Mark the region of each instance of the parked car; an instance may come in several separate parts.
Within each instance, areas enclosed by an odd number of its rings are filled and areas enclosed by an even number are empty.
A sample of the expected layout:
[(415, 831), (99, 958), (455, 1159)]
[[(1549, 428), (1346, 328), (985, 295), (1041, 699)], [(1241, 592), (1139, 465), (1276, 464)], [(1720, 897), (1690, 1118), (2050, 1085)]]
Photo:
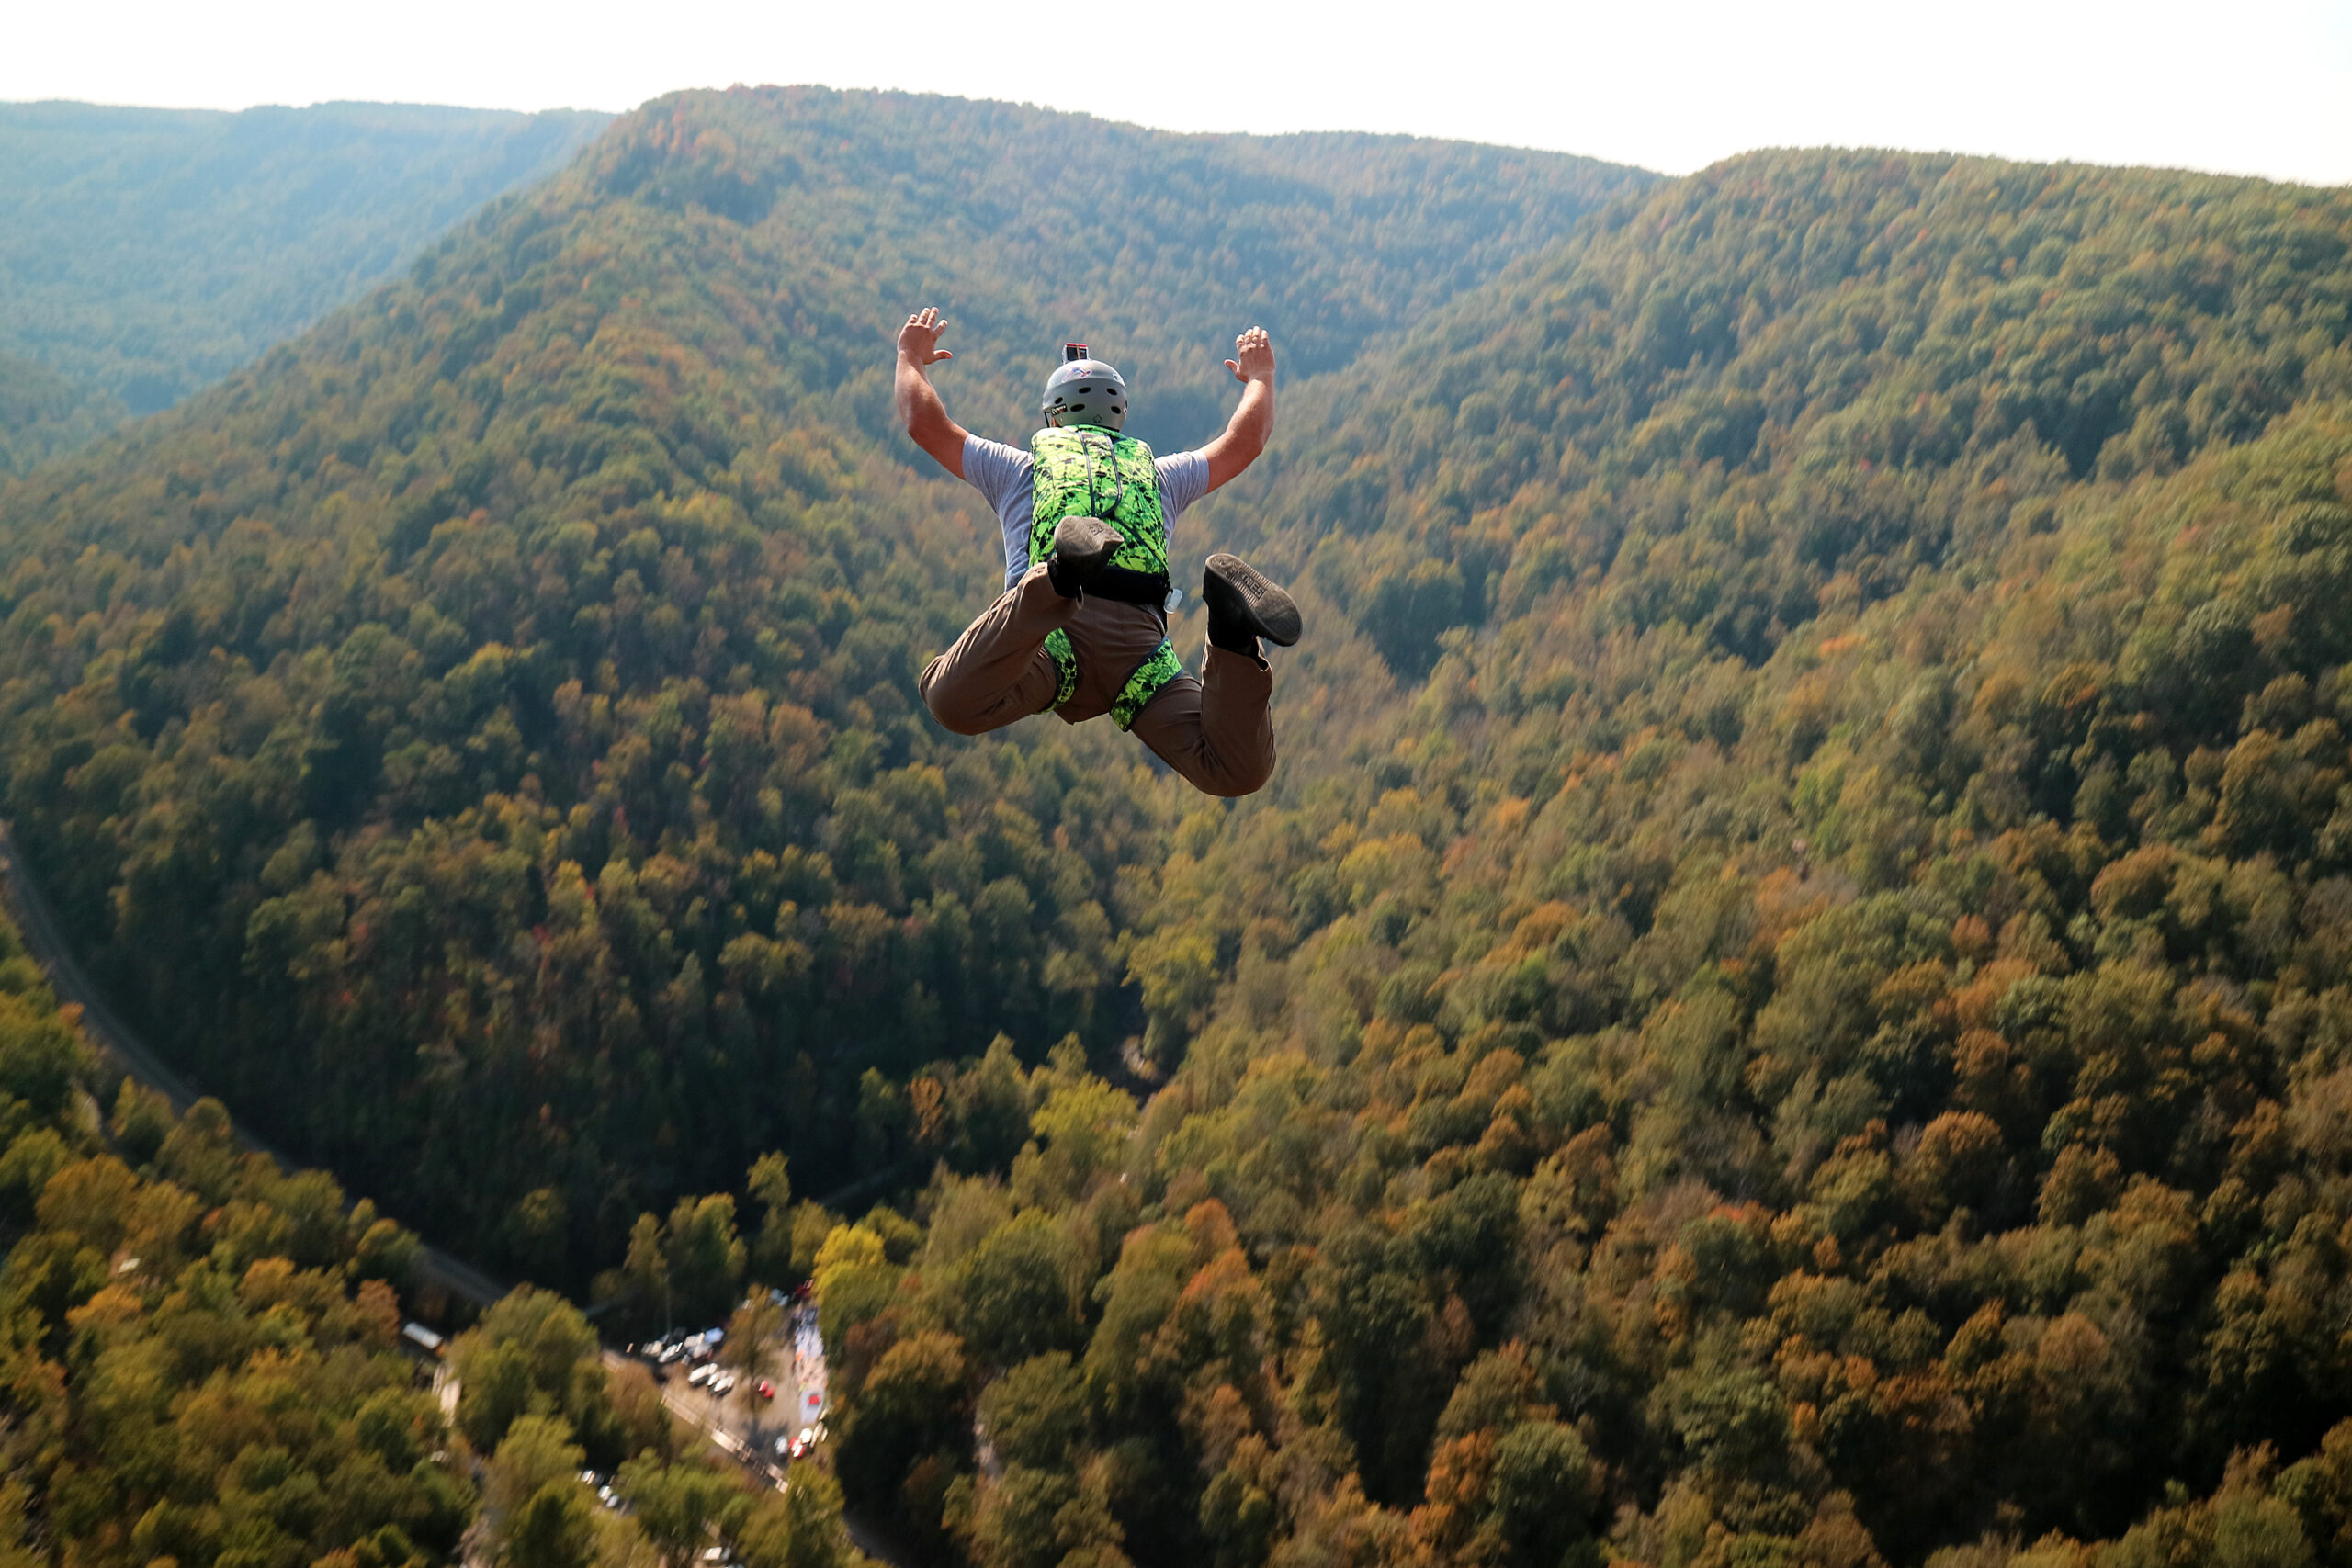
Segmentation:
[(696, 1366), (689, 1374), (687, 1381), (690, 1386), (706, 1386), (712, 1381), (718, 1370), (714, 1364), (706, 1362)]
[(775, 1386), (773, 1381), (768, 1379), (762, 1379), (756, 1385), (756, 1392), (762, 1401), (772, 1401), (775, 1393)]

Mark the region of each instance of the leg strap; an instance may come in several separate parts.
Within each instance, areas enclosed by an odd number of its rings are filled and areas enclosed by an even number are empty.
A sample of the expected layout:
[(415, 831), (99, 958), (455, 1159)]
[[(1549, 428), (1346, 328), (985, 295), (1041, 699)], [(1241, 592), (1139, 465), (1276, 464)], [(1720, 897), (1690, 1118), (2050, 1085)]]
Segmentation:
[(1182, 667), (1169, 639), (1163, 637), (1153, 652), (1131, 673), (1110, 710), (1115, 726), (1122, 731), (1130, 730), (1137, 716), (1169, 682), (1182, 672)]
[[(1169, 639), (1163, 637), (1156, 649), (1129, 676), (1110, 707), (1110, 716), (1120, 731), (1130, 731), (1137, 715), (1182, 669)], [(1057, 709), (1072, 699), (1079, 683), (1079, 665), (1066, 631), (1057, 628), (1047, 634), (1043, 645), (1057, 668), (1057, 686), (1048, 709)]]
[(1057, 691), (1048, 707), (1057, 709), (1070, 700), (1076, 691), (1079, 680), (1079, 668), (1069, 637), (1064, 629), (1057, 628), (1048, 633), (1044, 642), (1044, 648), (1056, 665), (1057, 675)]

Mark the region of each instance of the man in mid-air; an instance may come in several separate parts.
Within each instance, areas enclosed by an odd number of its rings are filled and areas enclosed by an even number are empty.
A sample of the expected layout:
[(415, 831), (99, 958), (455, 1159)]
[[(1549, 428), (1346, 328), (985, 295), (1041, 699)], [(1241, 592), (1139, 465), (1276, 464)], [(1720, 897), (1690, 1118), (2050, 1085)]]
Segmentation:
[(1245, 331), (1227, 366), (1245, 390), (1226, 431), (1203, 448), (1162, 458), (1123, 431), (1128, 395), (1120, 373), (1072, 344), (1045, 388), (1042, 428), (1026, 452), (970, 434), (948, 416), (927, 372), (953, 355), (937, 346), (945, 321), (929, 307), (908, 319), (897, 340), (896, 403), (910, 438), (951, 473), (979, 489), (1001, 520), (1006, 563), (1004, 592), (921, 675), (918, 687), (936, 720), (956, 734), (978, 735), (1050, 709), (1070, 724), (1108, 713), (1196, 788), (1229, 797), (1256, 792), (1270, 777), (1275, 755), (1268, 708), (1272, 681), (1259, 639), (1287, 647), (1298, 639), (1301, 617), (1290, 595), (1228, 553), (1209, 556), (1201, 593), (1208, 612), (1207, 651), (1199, 679), (1183, 672), (1167, 636), (1170, 536), (1182, 510), (1244, 470), (1263, 450), (1272, 425), (1273, 353), (1263, 329)]

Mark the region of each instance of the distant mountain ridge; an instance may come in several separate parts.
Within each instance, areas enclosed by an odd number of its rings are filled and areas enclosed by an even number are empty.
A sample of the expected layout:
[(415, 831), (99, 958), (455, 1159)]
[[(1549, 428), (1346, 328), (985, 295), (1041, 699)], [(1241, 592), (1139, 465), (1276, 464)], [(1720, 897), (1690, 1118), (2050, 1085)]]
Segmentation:
[[(1275, 461), (1244, 482), (1269, 539), (1300, 563), (1317, 551), (1320, 580), (1369, 627), (1401, 674), (1425, 671), (1444, 629), (1517, 613), (1599, 572), (1628, 626), (1680, 619), (1744, 658), (1760, 662), (1782, 628), (1810, 618), (1823, 585), (1854, 573), (1867, 601), (1982, 544), (1951, 512), (1957, 494), (1905, 479), (1979, 460), (2014, 436), (2059, 456), (2072, 478), (2115, 479), (2169, 471), (2197, 451), (2249, 439), (2306, 396), (2343, 394), (2352, 301), (2352, 196), (2220, 176), (1879, 152), (1829, 150), (1747, 154), (1616, 204), (1569, 242), (1430, 316), (1412, 335), (1315, 394), (1312, 434), (1294, 423)], [(1625, 570), (1653, 550), (1707, 551), (1702, 580), (1631, 589)], [(1713, 512), (1745, 502), (1770, 519), (1726, 537)], [(1808, 477), (1848, 474), (1838, 494), (1802, 494)]]
[(34, 362), (77, 389), (85, 413), (77, 424), (51, 420), (44, 436), (12, 417), (4, 401), (19, 376), (0, 360), (0, 444), (16, 435), (16, 467), (73, 442), (72, 431), (154, 411), (209, 384), (390, 274), (439, 232), (488, 199), (555, 170), (610, 117), (581, 110), (530, 115), (422, 106), (329, 103), (305, 108), (263, 107), (234, 114), (45, 102), (0, 105), (0, 355)]
[[(594, 192), (673, 210), (694, 208), (749, 225), (788, 209), (800, 275), (893, 328), (916, 303), (938, 303), (949, 315), (957, 364), (941, 370), (941, 386), (971, 427), (1026, 431), (1040, 372), (1064, 337), (1083, 337), (1136, 382), (1136, 432), (1168, 450), (1213, 434), (1231, 381), (1220, 366), (1238, 328), (1259, 321), (1275, 333), (1286, 377), (1318, 374), (1351, 363), (1366, 344), (1550, 243), (1600, 202), (1656, 183), (1647, 172), (1567, 155), (1412, 138), (1336, 133), (1264, 137), (1175, 133), (1007, 104), (892, 93), (782, 87), (661, 99), (617, 126), (587, 160)], [(886, 355), (849, 371), (842, 412), (874, 437), (890, 440)]]

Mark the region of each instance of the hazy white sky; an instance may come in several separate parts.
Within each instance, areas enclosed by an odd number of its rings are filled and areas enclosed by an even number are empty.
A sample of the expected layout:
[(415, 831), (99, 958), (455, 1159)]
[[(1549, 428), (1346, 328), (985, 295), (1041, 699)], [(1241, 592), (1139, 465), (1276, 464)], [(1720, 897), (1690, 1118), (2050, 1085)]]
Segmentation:
[(2352, 182), (2352, 0), (2240, 0), (2236, 5), (2006, 0), (1909, 5), (1856, 0), (1699, 0), (1675, 5), (1155, 3), (1131, 5), (751, 4), (739, 0), (0, 0), (0, 96), (220, 107), (352, 98), (528, 108), (569, 106), (622, 109), (674, 88), (779, 81), (894, 87), (1030, 102), (1177, 130), (1357, 129), (1449, 136), (1577, 152), (1679, 174), (1759, 145), (1860, 144), (2193, 167), (2332, 184)]

